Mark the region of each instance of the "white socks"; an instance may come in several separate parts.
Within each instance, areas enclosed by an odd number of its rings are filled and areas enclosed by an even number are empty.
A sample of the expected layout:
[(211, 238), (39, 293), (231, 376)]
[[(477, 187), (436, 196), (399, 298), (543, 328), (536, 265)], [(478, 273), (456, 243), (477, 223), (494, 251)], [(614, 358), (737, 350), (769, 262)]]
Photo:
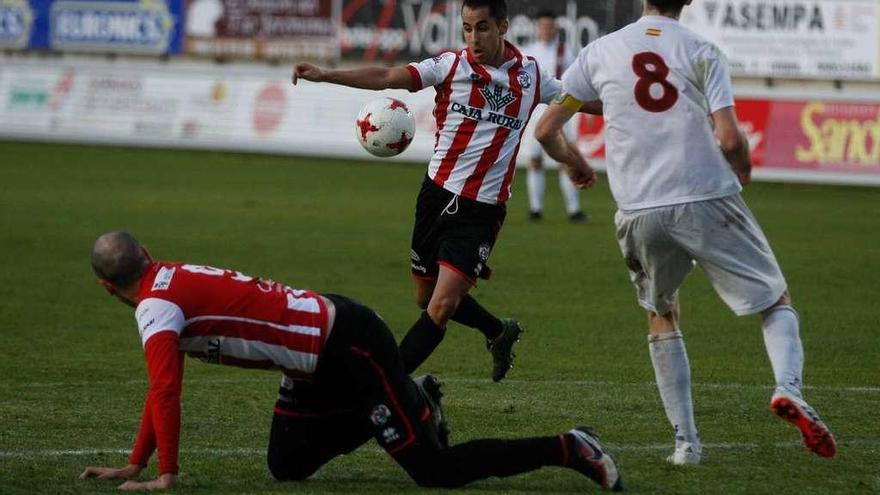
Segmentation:
[(569, 215), (575, 214), (581, 210), (578, 191), (568, 175), (565, 171), (560, 169), (559, 172), (559, 183), (565, 203), (566, 211)]
[[(542, 212), (543, 208), (546, 184), (545, 173), (544, 169), (535, 170), (529, 167), (527, 175), (527, 185), (530, 211), (535, 212)], [(565, 204), (566, 212), (571, 215), (581, 210), (579, 196), (579, 192), (565, 171), (559, 169), (559, 182)]]
[(699, 445), (699, 438), (694, 418), (691, 391), (691, 381), (689, 363), (681, 331), (676, 331), (655, 336), (651, 334), (648, 338), (650, 355), (655, 372), (656, 382), (667, 416), (675, 431), (676, 445), (677, 449), (683, 442)]
[(804, 356), (802, 345), (799, 335), (799, 322), (797, 314), (792, 306), (778, 306), (765, 313), (762, 325), (764, 340), (773, 371), (777, 387), (781, 387), (800, 396), (802, 384), (802, 375)]
[(543, 208), (545, 189), (545, 174), (543, 169), (538, 169), (536, 170), (530, 167), (527, 174), (527, 186), (529, 198), (529, 203), (530, 211), (535, 212), (541, 212)]

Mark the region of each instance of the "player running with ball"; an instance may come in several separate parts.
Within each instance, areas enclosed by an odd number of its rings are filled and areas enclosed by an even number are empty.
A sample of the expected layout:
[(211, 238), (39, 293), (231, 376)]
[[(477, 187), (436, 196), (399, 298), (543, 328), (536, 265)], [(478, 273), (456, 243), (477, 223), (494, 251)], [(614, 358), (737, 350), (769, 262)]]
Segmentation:
[[(532, 57), (523, 56), (517, 48), (503, 39), (509, 26), (506, 0), (464, 0), (461, 12), (463, 32), (467, 48), (454, 52), (445, 52), (431, 59), (401, 67), (369, 67), (350, 70), (327, 70), (308, 64), (299, 64), (294, 68), (293, 83), (301, 79), (375, 90), (394, 88), (415, 91), (433, 87), (437, 93), (434, 113), (437, 127), (435, 150), (418, 196), (410, 255), (418, 306), (425, 310), (402, 341), (400, 347), (405, 369), (410, 373), (423, 363), (442, 340), (449, 320), (475, 328), (484, 334), (493, 359), (492, 379), (497, 382), (505, 377), (513, 362), (512, 346), (519, 338), (522, 330), (518, 321), (498, 319), (468, 294), (479, 278), (489, 278), (488, 259), (504, 220), (521, 139), (529, 119), (538, 103), (549, 103), (561, 90), (561, 82), (547, 75)], [(593, 185), (594, 173), (589, 167), (577, 181), (586, 186)], [(586, 105), (584, 111), (598, 111)]]

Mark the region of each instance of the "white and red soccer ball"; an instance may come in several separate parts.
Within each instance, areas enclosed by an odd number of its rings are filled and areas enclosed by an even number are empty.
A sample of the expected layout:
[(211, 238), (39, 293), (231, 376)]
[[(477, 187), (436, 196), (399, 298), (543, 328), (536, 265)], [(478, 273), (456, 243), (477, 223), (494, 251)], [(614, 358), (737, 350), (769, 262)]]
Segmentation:
[(378, 157), (388, 157), (398, 155), (406, 149), (413, 139), (415, 128), (415, 121), (412, 113), (404, 102), (393, 98), (383, 97), (369, 102), (363, 106), (358, 115), (356, 123), (356, 132), (358, 140), (365, 150)]

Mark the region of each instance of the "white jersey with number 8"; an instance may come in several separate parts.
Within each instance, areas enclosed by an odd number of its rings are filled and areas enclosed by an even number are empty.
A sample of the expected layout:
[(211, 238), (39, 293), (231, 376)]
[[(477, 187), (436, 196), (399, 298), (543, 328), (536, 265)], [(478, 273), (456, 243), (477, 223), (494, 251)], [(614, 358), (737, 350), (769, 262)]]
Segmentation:
[(668, 17), (646, 16), (638, 21), (591, 43), (580, 52), (576, 62), (563, 75), (563, 91), (580, 101), (603, 100), (608, 180), (619, 209), (627, 211), (718, 198), (739, 192), (742, 188), (715, 141), (710, 113), (734, 105), (728, 66), (725, 57), (717, 47)]

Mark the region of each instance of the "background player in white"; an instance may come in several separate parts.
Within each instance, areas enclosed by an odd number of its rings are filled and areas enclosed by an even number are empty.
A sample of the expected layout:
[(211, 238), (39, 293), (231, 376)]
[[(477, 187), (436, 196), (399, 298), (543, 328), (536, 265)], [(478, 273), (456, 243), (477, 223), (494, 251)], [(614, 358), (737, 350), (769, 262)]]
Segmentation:
[[(485, 335), (493, 360), (492, 379), (497, 382), (506, 375), (513, 362), (512, 346), (519, 338), (522, 329), (516, 320), (501, 320), (487, 311), (468, 293), (480, 278), (488, 278), (491, 273), (487, 262), (506, 215), (506, 206), (515, 172), (516, 157), (525, 127), (537, 104), (550, 102), (561, 90), (561, 81), (545, 74), (534, 59), (522, 55), (516, 47), (503, 40), (509, 26), (506, 0), (466, 0), (462, 3), (461, 18), (466, 48), (402, 67), (368, 67), (349, 70), (330, 70), (303, 63), (296, 65), (292, 78), (294, 85), (300, 79), (377, 90), (393, 88), (415, 91), (433, 87), (437, 93), (434, 114), (437, 126), (435, 149), (417, 201), (410, 256), (418, 306), (425, 310), (401, 342), (400, 347), (405, 369), (412, 373), (442, 341), (449, 319), (480, 330)], [(592, 185), (594, 177), (592, 171), (582, 178), (585, 186)], [(598, 111), (586, 105), (584, 111)]]
[(693, 415), (689, 364), (678, 319), (678, 289), (695, 264), (703, 269), (719, 296), (737, 315), (761, 314), (764, 339), (776, 382), (770, 406), (774, 412), (800, 429), (806, 446), (822, 457), (833, 457), (837, 448), (832, 434), (802, 397), (803, 350), (799, 334), (799, 317), (792, 305), (785, 279), (761, 229), (739, 193), (750, 180), (751, 164), (746, 138), (738, 129), (728, 65), (719, 49), (679, 24), (677, 20), (688, 0), (645, 0), (642, 19), (585, 47), (563, 77), (564, 92), (539, 121), (537, 135), (553, 158), (580, 168), (584, 160), (565, 147), (559, 130), (583, 101), (600, 99), (605, 113), (608, 179), (618, 210), (615, 219), (619, 243), (642, 307), (648, 311), (650, 353), (660, 395), (675, 433), (676, 447), (668, 461), (677, 464), (698, 464), (702, 451)]
[[(536, 38), (533, 42), (522, 46), (522, 52), (526, 55), (532, 56), (545, 71), (559, 78), (575, 59), (575, 52), (559, 38), (555, 12), (549, 10), (541, 10), (535, 16)], [(529, 166), (526, 179), (529, 199), (529, 218), (534, 221), (542, 220), (543, 216), (545, 191), (546, 187), (544, 163), (547, 154), (534, 138), (534, 127), (532, 124), (527, 131), (525, 147), (529, 150)], [(572, 222), (587, 222), (588, 218), (581, 209), (579, 192), (572, 182), (569, 176), (560, 169), (558, 178), (567, 214)], [(574, 120), (564, 127), (568, 139), (574, 141), (576, 130), (576, 121)], [(546, 107), (542, 105), (535, 110), (534, 118), (538, 119)]]
[[(134, 309), (150, 377), (139, 434), (127, 467), (86, 467), (80, 478), (129, 479), (118, 487), (124, 490), (171, 489), (177, 482), (184, 354), (212, 364), (281, 371), (282, 379), (272, 421), (267, 458), (271, 474), (280, 481), (305, 480), (327, 462), (355, 449), (372, 437), (420, 486), (456, 487), (491, 476), (510, 476), (548, 466), (564, 466), (577, 471), (610, 490), (622, 488), (615, 464), (589, 429), (581, 426), (561, 435), (507, 440), (484, 438), (449, 447), (440, 400), (439, 382), (429, 375), (412, 380), (403, 372), (398, 349), (390, 330), (374, 311), (344, 296), (312, 292), (214, 267), (152, 260), (136, 239), (126, 232), (110, 232), (97, 238), (91, 254), (92, 268), (107, 291)], [(133, 481), (158, 449), (159, 478), (146, 481)]]

